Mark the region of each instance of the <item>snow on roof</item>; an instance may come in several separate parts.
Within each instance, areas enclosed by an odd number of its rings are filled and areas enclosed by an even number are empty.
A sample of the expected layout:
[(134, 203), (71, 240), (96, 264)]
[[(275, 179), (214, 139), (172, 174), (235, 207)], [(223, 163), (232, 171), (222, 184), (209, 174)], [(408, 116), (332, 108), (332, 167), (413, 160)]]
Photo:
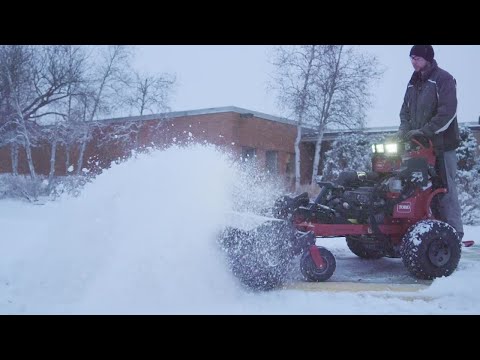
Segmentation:
[[(216, 107), (182, 111), (178, 111), (140, 116), (135, 116), (112, 118), (97, 120), (100, 121), (112, 122), (131, 121), (166, 120), (182, 117), (231, 112), (237, 113), (243, 115), (250, 115), (259, 118), (296, 126), (296, 121), (260, 112), (234, 106), (227, 106), (223, 107)], [(324, 133), (324, 139), (328, 140), (341, 133), (356, 132), (366, 134), (394, 132), (398, 130), (398, 125), (393, 126), (375, 127), (359, 129), (327, 129)], [(303, 141), (316, 141), (316, 131), (310, 127), (303, 127)], [(477, 122), (462, 122), (461, 124), (465, 125), (472, 129), (480, 130), (480, 124)]]
[(221, 107), (198, 109), (195, 110), (179, 111), (157, 114), (137, 116), (113, 118), (98, 120), (101, 121), (143, 121), (163, 119), (167, 120), (173, 118), (190, 116), (232, 112), (244, 115), (251, 115), (260, 118), (296, 126), (296, 121), (264, 113), (233, 106), (227, 106), (225, 107)]

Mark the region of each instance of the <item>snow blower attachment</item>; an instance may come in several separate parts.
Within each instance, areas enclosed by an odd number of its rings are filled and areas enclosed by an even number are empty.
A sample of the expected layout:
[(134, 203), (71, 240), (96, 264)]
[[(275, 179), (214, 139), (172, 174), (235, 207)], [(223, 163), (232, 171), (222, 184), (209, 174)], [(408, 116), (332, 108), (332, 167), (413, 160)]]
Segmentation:
[(372, 172), (343, 171), (335, 182), (317, 182), (322, 189), (315, 200), (311, 201), (307, 193), (294, 197), (284, 196), (275, 202), (272, 212), (274, 219), (268, 219), (256, 227), (246, 230), (232, 227), (225, 230), (220, 238), (222, 246), (226, 253), (233, 273), (248, 287), (255, 290), (269, 290), (282, 285), (294, 259), (300, 254), (300, 270), (306, 281), (327, 281), (333, 274), (337, 265), (333, 254), (325, 248), (316, 245), (318, 238), (345, 237), (347, 245), (354, 254), (362, 258), (373, 259), (384, 257), (401, 258), (408, 271), (418, 279), (430, 279), (450, 275), (456, 269), (460, 259), (462, 242), (454, 228), (448, 224), (439, 220), (435, 210), (435, 203), (446, 191), (443, 185), (441, 174), (436, 169), (436, 158), (431, 141), (425, 138), (414, 138), (410, 142), (379, 144), (372, 145)]
[(267, 221), (250, 231), (246, 231), (235, 228), (227, 228), (221, 236), (223, 248), (227, 254), (230, 267), (235, 276), (239, 278), (241, 282), (251, 289), (260, 290), (270, 290), (280, 285), (290, 269), (292, 258), (302, 252), (301, 243), (315, 244), (315, 238), (314, 233), (300, 234), (289, 222), (272, 219)]

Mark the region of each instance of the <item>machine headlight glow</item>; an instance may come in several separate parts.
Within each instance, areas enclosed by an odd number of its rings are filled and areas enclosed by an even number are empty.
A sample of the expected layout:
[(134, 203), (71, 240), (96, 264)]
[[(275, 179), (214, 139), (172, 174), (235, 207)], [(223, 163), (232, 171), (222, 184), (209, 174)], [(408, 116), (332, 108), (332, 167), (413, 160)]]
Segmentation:
[(386, 152), (384, 150), (384, 145), (382, 144), (377, 144), (376, 147), (376, 152), (378, 153), (382, 153)]
[(394, 144), (386, 144), (385, 146), (387, 154), (388, 153), (392, 154), (396, 154), (398, 151), (398, 147), (396, 143), (392, 143)]

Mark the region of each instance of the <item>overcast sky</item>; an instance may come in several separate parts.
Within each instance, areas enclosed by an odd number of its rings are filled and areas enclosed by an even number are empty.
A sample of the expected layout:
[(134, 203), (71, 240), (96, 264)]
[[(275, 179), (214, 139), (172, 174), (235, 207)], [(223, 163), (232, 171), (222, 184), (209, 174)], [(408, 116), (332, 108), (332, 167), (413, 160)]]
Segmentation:
[[(279, 116), (285, 116), (276, 105), (275, 93), (267, 91), (267, 82), (274, 70), (268, 59), (273, 47), (260, 45), (150, 45), (136, 47), (135, 67), (152, 72), (168, 72), (177, 74), (178, 86), (171, 103), (172, 111), (192, 110), (211, 107), (236, 106)], [(386, 69), (385, 73), (374, 89), (374, 107), (369, 111), (367, 126), (393, 126), (399, 123), (398, 115), (407, 83), (413, 70), (409, 58), (410, 45), (360, 45), (361, 50), (377, 56), (378, 60)], [(440, 66), (451, 73), (457, 79), (458, 117), (460, 122), (477, 122), (480, 115), (480, 98), (478, 91), (480, 80), (480, 45), (434, 45), (435, 58)]]

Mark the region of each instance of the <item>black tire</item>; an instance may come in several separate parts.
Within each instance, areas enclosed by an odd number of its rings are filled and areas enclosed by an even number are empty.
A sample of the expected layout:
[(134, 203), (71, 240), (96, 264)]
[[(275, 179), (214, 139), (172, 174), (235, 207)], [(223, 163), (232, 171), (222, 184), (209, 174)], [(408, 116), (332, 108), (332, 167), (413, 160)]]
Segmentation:
[(346, 242), (349, 249), (356, 255), (361, 258), (368, 259), (379, 259), (385, 256), (384, 251), (376, 249), (369, 248), (365, 246), (360, 237), (350, 236), (352, 237), (346, 237)]
[(285, 221), (269, 221), (250, 231), (244, 231), (230, 228), (225, 230), (221, 237), (222, 248), (227, 253), (227, 260), (232, 272), (247, 289), (255, 291), (267, 291), (277, 288), (282, 285), (290, 268), (294, 255), (292, 251), (292, 244), (295, 234), (295, 230), (291, 224)]
[(420, 279), (430, 280), (436, 278), (451, 275), (457, 267), (461, 257), (461, 242), (455, 229), (447, 223), (436, 220), (422, 220), (411, 227), (404, 236), (400, 251), (403, 263), (411, 274)]
[(336, 268), (336, 262), (335, 258), (332, 253), (328, 250), (322, 247), (317, 247), (324, 262), (325, 266), (319, 269), (314, 262), (309, 250), (305, 251), (302, 255), (300, 261), (300, 266), (301, 272), (304, 277), (307, 281), (314, 282), (322, 282), (328, 280), (333, 274)]

